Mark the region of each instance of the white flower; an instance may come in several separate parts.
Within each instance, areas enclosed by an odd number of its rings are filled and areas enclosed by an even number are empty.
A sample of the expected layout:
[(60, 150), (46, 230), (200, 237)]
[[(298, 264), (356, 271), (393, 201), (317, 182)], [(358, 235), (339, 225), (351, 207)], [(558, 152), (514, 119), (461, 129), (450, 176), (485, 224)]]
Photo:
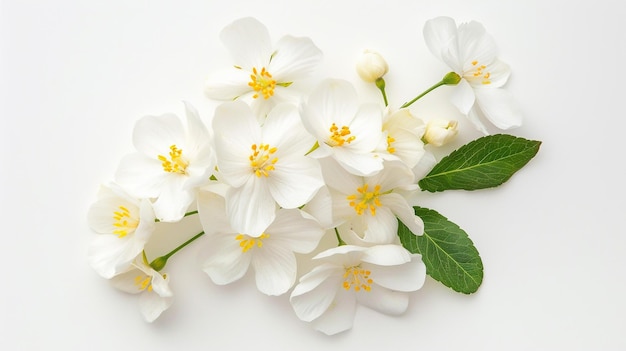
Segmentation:
[(300, 278), (290, 297), (290, 301), (298, 318), (307, 322), (313, 322), (313, 326), (323, 333), (332, 335), (352, 328), (357, 303), (386, 314), (397, 315), (406, 311), (409, 300), (408, 292), (415, 291), (421, 288), (425, 279), (426, 270), (420, 255), (410, 253), (400, 245), (380, 245), (367, 248), (347, 245), (330, 249), (317, 255), (314, 259), (322, 263)]
[(113, 277), (110, 281), (114, 287), (125, 292), (135, 294), (141, 293), (139, 298), (140, 310), (143, 316), (147, 322), (152, 322), (161, 315), (161, 313), (170, 307), (173, 301), (173, 294), (169, 287), (169, 277), (165, 274), (161, 274), (150, 267), (145, 258), (140, 256), (133, 262), (132, 266), (127, 271)]
[(203, 261), (202, 268), (207, 273), (214, 283), (222, 285), (231, 283), (242, 278), (251, 266), (254, 270), (258, 290), (267, 295), (280, 295), (286, 292), (295, 282), (297, 270), (297, 265), (295, 253), (307, 253), (315, 249), (324, 232), (316, 220), (297, 209), (278, 209), (275, 220), (258, 236), (253, 236), (238, 232), (232, 229), (226, 217), (224, 199), (216, 194), (208, 192), (202, 192), (199, 198), (199, 211), (201, 222), (206, 234), (204, 250), (201, 255)]
[(451, 141), (456, 136), (458, 132), (457, 127), (458, 123), (452, 120), (436, 119), (432, 119), (427, 123), (426, 130), (424, 134), (423, 138), (425, 142), (431, 145), (439, 147), (444, 145)]
[(364, 176), (371, 175), (381, 170), (383, 159), (373, 152), (382, 139), (382, 112), (379, 106), (375, 104), (366, 104), (359, 106), (356, 91), (350, 83), (340, 80), (329, 79), (321, 83), (310, 96), (302, 112), (302, 120), (305, 127), (316, 139), (318, 147), (310, 155), (317, 158), (332, 156), (347, 170), (351, 173)]
[(426, 22), (424, 29), (424, 35), (426, 43), (432, 53), (438, 58), (445, 62), (449, 67), (463, 78), (455, 88), (454, 95), (452, 101), (461, 113), (465, 114), (476, 127), (486, 134), (487, 130), (480, 120), (482, 115), (500, 129), (507, 129), (520, 126), (522, 121), (521, 115), (516, 108), (511, 95), (501, 88), (506, 82), (510, 74), (510, 67), (496, 58), (496, 46), (494, 41), (481, 24), (473, 21), (461, 24), (457, 27), (455, 21), (448, 17), (437, 17)]
[(424, 122), (412, 115), (409, 109), (405, 108), (394, 111), (387, 107), (384, 115), (382, 128), (384, 136), (376, 150), (382, 158), (389, 160), (400, 160), (406, 164), (409, 168), (413, 168), (425, 154), (424, 144), (421, 138), (425, 129)]
[(88, 212), (88, 222), (90, 226), (98, 235), (90, 245), (88, 258), (91, 266), (103, 277), (108, 279), (128, 268), (132, 262), (143, 250), (154, 229), (155, 219), (151, 204), (148, 200), (139, 200), (131, 197), (113, 183), (110, 187), (102, 186), (98, 195), (98, 199), (90, 208)]
[(156, 199), (153, 204), (156, 217), (163, 221), (176, 221), (181, 219), (195, 198), (195, 189), (207, 182), (214, 168), (214, 156), (210, 145), (209, 134), (206, 128), (202, 123), (197, 112), (191, 105), (186, 103), (187, 125), (186, 130), (179, 118), (171, 113), (159, 116), (147, 116), (142, 118), (136, 123), (133, 133), (133, 142), (138, 152), (127, 155), (122, 159), (116, 174), (116, 181), (133, 195), (139, 198), (145, 198)]
[(302, 126), (296, 107), (290, 104), (280, 104), (270, 111), (264, 124), (260, 126), (249, 106), (242, 102), (236, 101), (222, 104), (216, 109), (213, 124), (215, 143), (220, 180), (233, 187), (226, 194), (227, 211), (233, 227), (240, 232), (255, 236), (260, 235), (274, 219), (277, 204), (283, 208), (295, 208), (303, 205), (314, 196), (318, 189), (324, 185), (317, 160), (304, 156), (315, 142)]
[(373, 176), (367, 177), (355, 176), (344, 171), (341, 167), (335, 166), (330, 162), (323, 162), (323, 173), (333, 199), (333, 214), (336, 226), (347, 222), (350, 228), (366, 242), (379, 244), (398, 243), (397, 230), (399, 218), (415, 235), (423, 235), (423, 221), (415, 214), (413, 209), (404, 197), (394, 190), (399, 189), (406, 190), (414, 187), (414, 179), (412, 171), (399, 161), (387, 161), (383, 170)]
[(382, 55), (376, 52), (368, 50), (364, 50), (364, 51), (359, 57), (356, 64), (356, 69), (358, 74), (364, 81), (369, 82), (374, 82), (378, 79), (383, 77), (388, 71), (388, 65)]
[(208, 77), (205, 89), (206, 95), (211, 98), (221, 100), (232, 100), (241, 97), (251, 97), (253, 110), (262, 118), (278, 102), (291, 101), (291, 97), (285, 95), (287, 88), (293, 83), (309, 75), (322, 58), (322, 53), (309, 38), (299, 38), (291, 36), (284, 36), (273, 46), (267, 27), (254, 18), (243, 18), (233, 22), (222, 30), (220, 38), (231, 54), (234, 61), (234, 66), (228, 70), (219, 71)]

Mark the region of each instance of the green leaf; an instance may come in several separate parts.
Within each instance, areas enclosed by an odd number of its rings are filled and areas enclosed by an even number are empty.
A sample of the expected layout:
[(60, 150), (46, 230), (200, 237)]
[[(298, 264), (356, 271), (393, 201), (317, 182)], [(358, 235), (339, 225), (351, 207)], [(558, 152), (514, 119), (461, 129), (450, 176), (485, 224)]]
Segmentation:
[(458, 226), (434, 210), (414, 206), (415, 214), (424, 221), (424, 233), (420, 236), (416, 236), (404, 225), (399, 220), (398, 234), (403, 246), (411, 252), (421, 254), (426, 267), (427, 275), (458, 292), (469, 294), (476, 292), (482, 283), (483, 277), (483, 265), (478, 252), (466, 233)]
[(422, 179), (418, 183), (421, 189), (432, 192), (448, 190), (475, 190), (499, 186), (506, 181), (516, 172), (529, 162), (538, 152), (541, 142), (529, 140), (505, 134), (499, 134), (482, 137), (467, 144), (445, 157)]

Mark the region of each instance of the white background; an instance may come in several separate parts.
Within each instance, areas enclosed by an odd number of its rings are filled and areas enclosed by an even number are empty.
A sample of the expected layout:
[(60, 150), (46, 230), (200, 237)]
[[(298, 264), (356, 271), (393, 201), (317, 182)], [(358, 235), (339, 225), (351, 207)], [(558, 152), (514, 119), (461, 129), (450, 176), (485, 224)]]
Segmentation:
[[(1, 1), (0, 6), (0, 97), (2, 237), (0, 247), (0, 350), (82, 349), (101, 350), (228, 350), (232, 349), (297, 350), (415, 349), (420, 350), (614, 350), (626, 348), (626, 259), (624, 141), (624, 118), (626, 43), (624, 36), (624, 12), (619, 1), (442, 1), (188, 1)], [(539, 155), (506, 184), (493, 190), (423, 194), (423, 206), (435, 209), (466, 230), (481, 253), (485, 268), (484, 284), (475, 295), (459, 295), (428, 277), (423, 289), (412, 295), (410, 307), (404, 316), (391, 317), (360, 308), (352, 330), (330, 338), (317, 332), (295, 317), (286, 297), (268, 297), (257, 292), (250, 277), (229, 286), (215, 286), (196, 264), (196, 244), (173, 257), (167, 267), (176, 296), (174, 305), (152, 325), (142, 321), (135, 296), (116, 291), (86, 263), (86, 248), (94, 235), (86, 224), (86, 212), (100, 184), (111, 181), (120, 158), (133, 150), (131, 135), (135, 120), (146, 114), (183, 113), (182, 99), (194, 104), (207, 119), (216, 105), (202, 95), (205, 75), (230, 63), (218, 36), (223, 26), (242, 16), (254, 16), (266, 24), (274, 40), (285, 34), (311, 37), (326, 56), (317, 76), (350, 79), (366, 98), (378, 98), (374, 89), (359, 80), (352, 64), (364, 47), (382, 52), (391, 66), (387, 79), (390, 102), (398, 106), (438, 80), (447, 70), (426, 49), (421, 32), (426, 20), (441, 15), (482, 22), (498, 43), (501, 59), (510, 64), (514, 72), (506, 88), (514, 94), (525, 115), (524, 126), (509, 133), (543, 142)], [(427, 119), (436, 116), (459, 119), (462, 133), (449, 150), (479, 136), (446, 102), (450, 92), (443, 87), (412, 106), (415, 113)], [(175, 232), (181, 241), (195, 233), (194, 228)]]

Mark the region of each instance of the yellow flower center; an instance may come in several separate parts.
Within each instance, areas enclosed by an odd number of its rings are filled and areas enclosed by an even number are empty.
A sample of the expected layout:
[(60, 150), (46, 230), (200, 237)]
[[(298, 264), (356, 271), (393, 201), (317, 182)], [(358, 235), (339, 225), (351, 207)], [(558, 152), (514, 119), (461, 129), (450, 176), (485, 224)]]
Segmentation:
[(263, 244), (263, 239), (266, 239), (270, 237), (270, 235), (266, 233), (262, 233), (259, 237), (255, 238), (250, 237), (244, 234), (239, 234), (234, 238), (239, 241), (239, 244), (242, 249), (243, 254), (248, 251), (254, 247), (262, 248)]
[(258, 177), (264, 176), (269, 178), (269, 172), (275, 169), (274, 165), (278, 162), (278, 158), (271, 156), (277, 151), (277, 147), (271, 147), (267, 144), (261, 144), (257, 146), (257, 144), (253, 144), (251, 147), (253, 153), (249, 156), (250, 164), (254, 173)]
[(389, 135), (387, 135), (387, 151), (391, 154), (395, 153), (396, 149), (391, 144), (397, 140), (395, 139)]
[(120, 238), (125, 237), (129, 232), (133, 232), (137, 227), (139, 223), (139, 220), (132, 218), (129, 210), (125, 207), (120, 205), (118, 208), (119, 210), (113, 212), (113, 217), (114, 221), (113, 225), (116, 229), (112, 232)]
[(348, 126), (342, 126), (340, 129), (334, 122), (329, 129), (330, 133), (330, 146), (342, 146), (346, 143), (351, 143), (357, 137), (351, 136), (351, 132)]
[(348, 195), (346, 199), (350, 201), (349, 205), (355, 209), (355, 211), (358, 215), (362, 215), (365, 211), (369, 210), (372, 216), (375, 216), (376, 212), (376, 208), (382, 206), (382, 205), (379, 199), (381, 187), (380, 185), (376, 185), (372, 191), (368, 191), (368, 184), (365, 184), (361, 187), (357, 188), (357, 194)]
[(167, 157), (162, 155), (158, 155), (158, 159), (162, 162), (163, 171), (171, 173), (186, 174), (186, 169), (189, 163), (183, 156), (183, 152), (180, 148), (179, 150), (176, 145), (170, 145), (169, 160)]
[(370, 277), (371, 272), (363, 269), (358, 266), (347, 267), (343, 276), (344, 280), (342, 285), (345, 290), (353, 289), (358, 292), (359, 291), (364, 290), (368, 292), (371, 290), (371, 285), (373, 281)]
[(464, 77), (469, 80), (480, 80), (483, 85), (491, 84), (490, 78), (491, 74), (489, 71), (485, 71), (486, 67), (485, 65), (479, 65), (479, 61), (475, 60), (471, 62), (473, 68), (464, 74)]
[(265, 100), (269, 99), (270, 97), (274, 95), (274, 90), (277, 83), (273, 78), (272, 80), (272, 75), (263, 67), (260, 72), (255, 68), (253, 68), (253, 74), (250, 75), (251, 81), (247, 84), (256, 92), (253, 96), (256, 100), (261, 94)]
[(145, 275), (140, 275), (136, 277), (135, 278), (134, 283), (138, 288), (141, 292), (147, 289), (148, 291), (152, 291), (152, 285), (151, 283), (152, 277)]

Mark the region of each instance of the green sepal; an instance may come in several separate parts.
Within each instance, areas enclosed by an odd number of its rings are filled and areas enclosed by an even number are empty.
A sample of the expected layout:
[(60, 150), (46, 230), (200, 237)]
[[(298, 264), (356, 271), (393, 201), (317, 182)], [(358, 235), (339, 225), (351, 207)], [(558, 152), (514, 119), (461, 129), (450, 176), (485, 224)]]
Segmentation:
[(419, 236), (415, 235), (399, 220), (398, 234), (402, 244), (406, 249), (413, 253), (421, 254), (428, 275), (455, 291), (466, 294), (470, 294), (477, 291), (483, 281), (483, 265), (479, 253), (465, 231), (434, 210), (415, 206), (415, 214), (424, 221), (424, 234)]
[(418, 183), (421, 189), (431, 192), (435, 192), (447, 190), (475, 190), (496, 187), (504, 183), (516, 172), (527, 164), (538, 152), (541, 142), (526, 139), (506, 134), (499, 134), (486, 136), (475, 140), (461, 147), (444, 158), (422, 179)]

